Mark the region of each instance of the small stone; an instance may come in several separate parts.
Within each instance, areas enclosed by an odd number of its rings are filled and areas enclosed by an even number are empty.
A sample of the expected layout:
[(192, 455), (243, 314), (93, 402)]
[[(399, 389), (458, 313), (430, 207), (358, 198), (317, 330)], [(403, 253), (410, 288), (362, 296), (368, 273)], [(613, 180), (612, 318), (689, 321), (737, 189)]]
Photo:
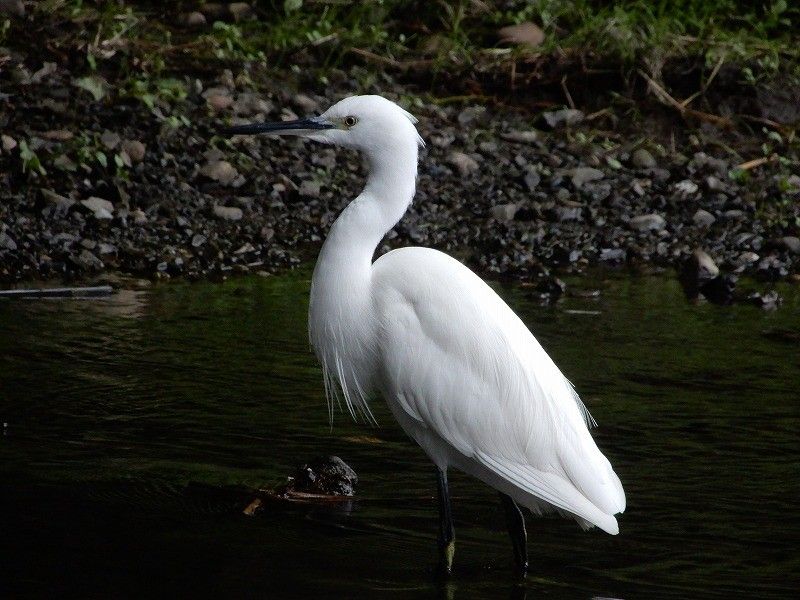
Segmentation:
[(235, 22), (240, 22), (244, 20), (252, 18), (255, 14), (251, 5), (245, 2), (233, 2), (228, 5), (228, 10), (230, 14)]
[(358, 479), (355, 471), (337, 456), (327, 456), (316, 458), (296, 469), (292, 482), (293, 489), (298, 492), (343, 496), (353, 496)]
[(147, 221), (147, 216), (142, 210), (138, 208), (132, 211), (131, 215), (136, 225), (144, 225)]
[(96, 197), (90, 197), (90, 198), (80, 201), (81, 206), (82, 205), (92, 212), (96, 219), (105, 220), (113, 219), (114, 206), (110, 201)]
[(606, 262), (623, 262), (626, 258), (626, 250), (619, 248), (603, 248), (600, 252), (600, 260)]
[(501, 133), (500, 137), (505, 140), (518, 143), (525, 143), (529, 144), (537, 142), (539, 139), (539, 132), (535, 130), (512, 130), (510, 131)]
[(141, 141), (135, 140), (124, 140), (121, 145), (122, 150), (127, 153), (133, 163), (138, 163), (143, 161), (146, 151), (146, 146)]
[(2, 140), (2, 147), (5, 152), (9, 152), (17, 147), (17, 143), (15, 139), (10, 136), (6, 134), (0, 135), (0, 140)]
[(487, 110), (485, 106), (475, 105), (477, 106), (470, 106), (465, 108), (458, 114), (457, 121), (462, 127), (464, 126), (471, 125), (484, 120), (487, 118)]
[(699, 188), (697, 184), (692, 181), (687, 179), (674, 184), (673, 188), (676, 193), (685, 198), (697, 192)]
[(462, 152), (454, 151), (448, 157), (448, 162), (456, 168), (462, 177), (465, 177), (473, 173), (479, 169), (479, 164), (474, 158)]
[(545, 41), (545, 33), (539, 26), (531, 22), (523, 22), (523, 23), (507, 26), (500, 29), (498, 33), (501, 42), (506, 43), (536, 47), (540, 46)]
[(220, 112), (230, 107), (234, 101), (232, 96), (225, 94), (211, 94), (205, 98), (207, 102), (212, 109), (217, 112)]
[(121, 138), (117, 133), (106, 130), (103, 133), (100, 138), (102, 144), (106, 149), (110, 150), (114, 150), (121, 142)]
[(569, 127), (578, 124), (584, 120), (585, 116), (584, 112), (576, 109), (569, 109), (565, 108), (556, 111), (544, 112), (543, 117), (548, 125), (553, 129), (564, 126)]
[(76, 260), (77, 264), (86, 270), (98, 270), (103, 269), (104, 263), (88, 249), (83, 249)]
[(238, 255), (245, 254), (255, 252), (255, 248), (249, 241), (234, 251), (234, 255)]
[(577, 189), (582, 188), (586, 183), (599, 180), (604, 177), (603, 171), (590, 167), (579, 167), (571, 170), (569, 173), (573, 186)]
[(207, 240), (206, 236), (201, 234), (195, 234), (192, 238), (191, 243), (192, 247), (197, 248), (205, 244)]
[(243, 210), (237, 207), (233, 207), (216, 205), (213, 208), (214, 215), (220, 219), (232, 221), (240, 221), (243, 217)]
[(16, 242), (5, 232), (0, 232), (0, 249), (3, 249), (11, 251), (15, 251), (18, 247)]
[(7, 15), (17, 17), (25, 17), (25, 6), (23, 0), (0, 0), (0, 15)]
[(782, 302), (782, 299), (777, 292), (773, 290), (764, 294), (758, 292), (754, 292), (748, 295), (747, 298), (748, 302), (756, 306), (765, 310), (776, 310)]
[(710, 227), (717, 219), (709, 212), (703, 209), (698, 209), (695, 213), (692, 218), (694, 224), (699, 227)]
[(207, 24), (206, 18), (204, 14), (198, 11), (194, 11), (184, 15), (183, 20), (184, 24), (189, 27), (198, 28), (203, 26)]
[(511, 203), (506, 204), (502, 204), (491, 207), (491, 210), (492, 217), (496, 220), (502, 222), (508, 222), (513, 220), (518, 208), (517, 204)]
[(320, 182), (312, 180), (305, 180), (302, 181), (298, 191), (299, 191), (300, 196), (307, 198), (319, 198), (321, 190), (321, 186)]
[(98, 243), (98, 251), (101, 256), (109, 254), (113, 254), (117, 252), (117, 247), (112, 244), (104, 242)]
[(524, 182), (529, 191), (534, 191), (538, 186), (541, 180), (540, 174), (537, 170), (532, 167), (530, 167), (527, 171), (524, 177)]
[(793, 236), (783, 236), (779, 241), (782, 248), (794, 254), (800, 254), (800, 238)]
[(743, 252), (737, 257), (736, 262), (740, 265), (745, 266), (749, 266), (759, 261), (760, 256), (754, 252), (750, 251)]
[(237, 171), (229, 161), (220, 160), (218, 161), (209, 162), (200, 169), (200, 173), (206, 177), (219, 183), (226, 186), (232, 184), (238, 175)]
[(642, 147), (633, 152), (631, 159), (632, 164), (636, 167), (642, 169), (649, 169), (656, 166), (656, 161), (650, 152)]
[(55, 205), (57, 214), (66, 214), (71, 207), (75, 204), (75, 201), (69, 198), (60, 195), (51, 190), (45, 189), (41, 189), (40, 191), (44, 199), (54, 204)]
[(311, 114), (319, 109), (319, 103), (312, 98), (304, 94), (296, 94), (292, 99), (292, 103), (304, 114)]
[(640, 232), (647, 231), (659, 231), (664, 229), (666, 225), (666, 221), (661, 215), (653, 213), (651, 214), (642, 215), (631, 218), (629, 222), (630, 227)]
[(713, 175), (706, 176), (705, 182), (706, 188), (710, 191), (724, 191), (725, 186), (721, 180), (717, 177)]
[(745, 217), (745, 211), (738, 209), (734, 209), (726, 211), (722, 214), (722, 218), (729, 220), (736, 220), (741, 219)]

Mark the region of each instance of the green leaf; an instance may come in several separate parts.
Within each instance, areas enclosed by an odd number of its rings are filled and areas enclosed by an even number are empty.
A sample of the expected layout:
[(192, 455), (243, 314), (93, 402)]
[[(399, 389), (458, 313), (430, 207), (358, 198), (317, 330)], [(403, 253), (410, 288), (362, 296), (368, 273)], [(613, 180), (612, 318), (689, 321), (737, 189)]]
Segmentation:
[(108, 161), (106, 155), (102, 151), (98, 151), (95, 153), (95, 157), (102, 167), (107, 167), (108, 163)]
[(303, 0), (284, 0), (284, 9), (287, 14), (294, 12), (300, 9), (303, 4)]
[(95, 101), (99, 101), (103, 99), (107, 93), (108, 89), (108, 85), (105, 80), (97, 76), (88, 76), (74, 79), (72, 84), (91, 93)]

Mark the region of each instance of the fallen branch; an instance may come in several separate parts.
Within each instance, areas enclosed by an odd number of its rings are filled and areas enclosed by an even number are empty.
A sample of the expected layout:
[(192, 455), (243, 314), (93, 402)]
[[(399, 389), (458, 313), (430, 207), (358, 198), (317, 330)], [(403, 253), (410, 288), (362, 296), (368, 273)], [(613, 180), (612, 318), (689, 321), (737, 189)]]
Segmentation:
[(659, 101), (666, 105), (673, 107), (684, 117), (689, 116), (696, 118), (700, 120), (712, 123), (720, 127), (732, 129), (734, 124), (727, 118), (689, 108), (674, 98), (659, 84), (640, 68), (638, 72), (648, 83), (649, 87)]
[(112, 295), (114, 291), (111, 286), (97, 286), (95, 287), (67, 288), (46, 288), (24, 289), (0, 290), (0, 298), (79, 298), (100, 297)]
[(739, 170), (747, 171), (763, 165), (770, 162), (777, 160), (777, 156), (773, 155), (769, 157), (763, 157), (744, 162), (734, 167)]

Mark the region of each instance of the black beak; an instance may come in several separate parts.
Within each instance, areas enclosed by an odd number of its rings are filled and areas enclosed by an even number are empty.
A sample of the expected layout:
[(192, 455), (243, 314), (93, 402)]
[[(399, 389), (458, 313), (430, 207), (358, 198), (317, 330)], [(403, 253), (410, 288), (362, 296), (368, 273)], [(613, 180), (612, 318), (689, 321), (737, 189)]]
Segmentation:
[(335, 125), (320, 117), (311, 117), (309, 118), (281, 122), (257, 123), (229, 127), (221, 129), (220, 133), (224, 135), (250, 135), (266, 133), (273, 133), (309, 131), (333, 129)]

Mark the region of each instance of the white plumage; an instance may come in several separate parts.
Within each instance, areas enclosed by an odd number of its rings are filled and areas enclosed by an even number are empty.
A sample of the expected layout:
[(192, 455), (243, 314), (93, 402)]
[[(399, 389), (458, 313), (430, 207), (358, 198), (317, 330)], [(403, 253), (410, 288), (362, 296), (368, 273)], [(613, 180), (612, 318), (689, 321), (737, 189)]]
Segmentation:
[(365, 189), (337, 218), (323, 247), (313, 275), (309, 321), (311, 342), (324, 370), (330, 405), (338, 394), (354, 416), (357, 410), (372, 418), (367, 399), (375, 392), (382, 394), (398, 422), (443, 472), (449, 465), (473, 475), (537, 513), (555, 510), (574, 518), (584, 527), (595, 525), (609, 533), (619, 533), (615, 514), (625, 510), (625, 497), (620, 481), (590, 435), (591, 418), (570, 384), (516, 314), (489, 286), (462, 264), (439, 251), (423, 248), (405, 248), (392, 251), (372, 262), (376, 246), (407, 210), (415, 191), (419, 139), (413, 117), (392, 102), (377, 96), (357, 96), (340, 101), (324, 114), (284, 129), (278, 124), (265, 125), (262, 131), (298, 134), (319, 141), (356, 148), (366, 155), (370, 171)]

